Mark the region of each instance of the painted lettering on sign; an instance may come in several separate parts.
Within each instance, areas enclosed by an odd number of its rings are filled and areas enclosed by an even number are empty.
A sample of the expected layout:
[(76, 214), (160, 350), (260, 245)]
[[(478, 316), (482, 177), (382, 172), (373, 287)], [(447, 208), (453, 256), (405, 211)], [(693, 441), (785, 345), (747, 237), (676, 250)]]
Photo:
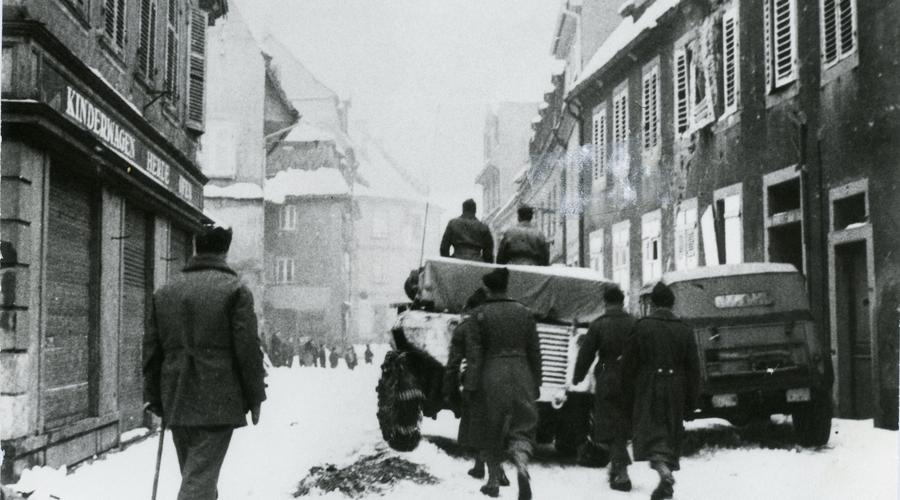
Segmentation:
[(146, 169), (151, 175), (161, 181), (167, 186), (170, 184), (171, 174), (171, 170), (168, 164), (149, 150), (145, 153), (147, 154)]
[(191, 183), (184, 178), (180, 176), (178, 186), (178, 191), (181, 196), (186, 200), (192, 201), (193, 197), (193, 187)]
[(87, 128), (116, 150), (131, 160), (135, 159), (135, 137), (127, 131), (105, 113), (94, 105), (83, 96), (71, 87), (66, 87), (66, 104), (65, 113)]

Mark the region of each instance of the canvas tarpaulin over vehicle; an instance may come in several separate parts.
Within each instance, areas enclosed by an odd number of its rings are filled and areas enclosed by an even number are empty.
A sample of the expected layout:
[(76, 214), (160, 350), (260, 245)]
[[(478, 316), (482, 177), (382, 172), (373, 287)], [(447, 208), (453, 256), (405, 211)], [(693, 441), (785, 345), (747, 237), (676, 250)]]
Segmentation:
[[(574, 267), (507, 265), (510, 274), (507, 295), (531, 308), (542, 321), (550, 322), (569, 323), (576, 319), (579, 323), (588, 323), (600, 315), (604, 310), (603, 292), (614, 283), (604, 279), (593, 270)], [(447, 258), (434, 258), (426, 261), (420, 280), (419, 300), (433, 303), (434, 311), (460, 312), (469, 296), (482, 285), (481, 277), (493, 269), (504, 266)]]

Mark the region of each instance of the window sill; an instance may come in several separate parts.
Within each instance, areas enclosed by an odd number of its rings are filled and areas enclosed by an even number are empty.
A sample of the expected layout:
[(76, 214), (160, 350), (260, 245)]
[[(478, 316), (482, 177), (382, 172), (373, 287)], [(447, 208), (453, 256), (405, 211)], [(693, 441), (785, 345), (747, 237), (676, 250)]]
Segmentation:
[(738, 108), (720, 116), (713, 127), (713, 131), (716, 133), (723, 132), (741, 123), (741, 109)]
[(123, 55), (123, 49), (118, 48), (105, 34), (98, 34), (99, 43), (104, 50), (102, 51), (104, 55), (121, 73), (125, 73), (126, 64)]
[(766, 96), (766, 107), (767, 109), (778, 106), (793, 99), (799, 95), (799, 85), (796, 79), (794, 81), (770, 92)]
[(58, 1), (77, 23), (88, 33), (92, 29), (87, 14), (80, 8), (76, 6), (69, 0), (58, 0)]
[(850, 72), (859, 65), (859, 59), (858, 50), (856, 50), (835, 64), (827, 68), (823, 67), (821, 73), (820, 87), (825, 87), (830, 83), (841, 78), (844, 75)]

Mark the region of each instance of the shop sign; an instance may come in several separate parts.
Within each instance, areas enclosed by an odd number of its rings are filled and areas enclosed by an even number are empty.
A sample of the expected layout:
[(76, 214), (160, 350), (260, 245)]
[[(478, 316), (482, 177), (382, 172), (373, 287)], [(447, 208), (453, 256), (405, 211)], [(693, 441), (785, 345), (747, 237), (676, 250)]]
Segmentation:
[(179, 167), (171, 165), (154, 152), (153, 146), (144, 142), (135, 134), (133, 129), (115, 119), (96, 102), (77, 89), (60, 74), (48, 67), (47, 76), (42, 80), (43, 94), (49, 104), (69, 119), (85, 129), (125, 160), (134, 168), (165, 188), (194, 206), (199, 208), (202, 195), (199, 184), (189, 179)]

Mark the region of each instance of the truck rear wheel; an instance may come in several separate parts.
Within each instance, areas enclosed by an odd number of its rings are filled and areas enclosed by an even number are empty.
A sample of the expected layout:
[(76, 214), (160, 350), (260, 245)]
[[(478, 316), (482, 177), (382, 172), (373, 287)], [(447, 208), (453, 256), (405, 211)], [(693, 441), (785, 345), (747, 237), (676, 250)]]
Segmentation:
[(421, 419), (421, 406), (424, 396), (415, 378), (407, 368), (404, 355), (396, 351), (389, 351), (386, 355), (381, 368), (382, 373), (377, 386), (378, 404), (377, 416), (382, 436), (391, 448), (400, 451), (410, 451), (416, 448), (421, 438), (419, 426)]
[(792, 416), (794, 430), (798, 443), (803, 446), (813, 447), (826, 445), (830, 437), (832, 414), (832, 406), (830, 397), (826, 394), (818, 394), (809, 405), (794, 412)]

